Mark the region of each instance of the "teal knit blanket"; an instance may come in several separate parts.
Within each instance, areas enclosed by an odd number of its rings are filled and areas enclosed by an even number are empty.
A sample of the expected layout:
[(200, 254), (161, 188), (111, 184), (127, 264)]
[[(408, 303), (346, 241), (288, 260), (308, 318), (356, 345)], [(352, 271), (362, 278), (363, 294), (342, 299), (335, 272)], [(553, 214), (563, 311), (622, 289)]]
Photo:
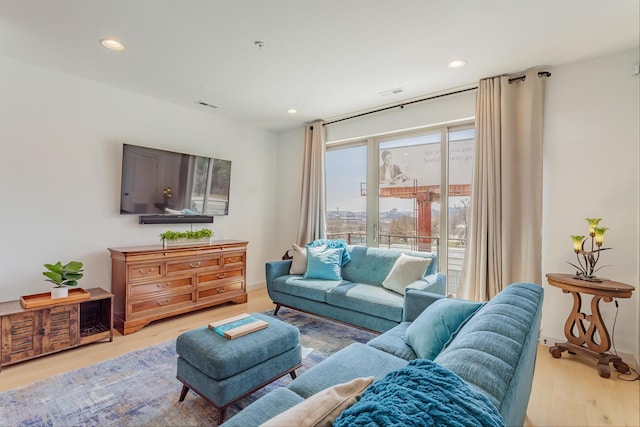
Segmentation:
[(375, 382), (365, 390), (359, 401), (341, 413), (334, 423), (334, 427), (369, 426), (453, 426), (460, 427), (483, 426), (504, 426), (504, 420), (496, 408), (483, 393), (468, 384), (452, 371), (426, 359), (412, 360), (406, 367), (387, 374), (383, 379)]

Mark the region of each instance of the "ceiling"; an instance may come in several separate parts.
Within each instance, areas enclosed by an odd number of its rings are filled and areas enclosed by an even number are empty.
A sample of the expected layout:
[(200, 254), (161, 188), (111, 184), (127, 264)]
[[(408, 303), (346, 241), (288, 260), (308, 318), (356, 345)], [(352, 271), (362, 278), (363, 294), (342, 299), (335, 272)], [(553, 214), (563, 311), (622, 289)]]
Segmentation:
[[(639, 46), (639, 5), (637, 0), (592, 1), (576, 0), (279, 0), (111, 0), (102, 2), (82, 0), (0, 0), (0, 54), (194, 109), (276, 131), (292, 128), (317, 118), (330, 119), (476, 83), (480, 78), (520, 71), (538, 66), (555, 66)], [(127, 49), (119, 53), (104, 49), (97, 41), (104, 38), (116, 38), (124, 43)], [(455, 59), (466, 59), (467, 67), (453, 70), (446, 65)], [(200, 100), (220, 107), (213, 109), (195, 104)], [(400, 94), (380, 95), (396, 88), (404, 89)], [(291, 107), (299, 111), (294, 115), (284, 112)], [(255, 41), (263, 41), (260, 49)]]

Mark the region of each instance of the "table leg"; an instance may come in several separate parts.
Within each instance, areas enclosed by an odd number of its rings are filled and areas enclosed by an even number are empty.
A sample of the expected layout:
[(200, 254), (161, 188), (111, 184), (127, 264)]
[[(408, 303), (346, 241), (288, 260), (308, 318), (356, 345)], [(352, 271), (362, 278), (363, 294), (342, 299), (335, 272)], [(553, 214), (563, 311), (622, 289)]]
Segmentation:
[(573, 307), (565, 323), (564, 331), (565, 335), (569, 342), (578, 345), (583, 345), (586, 341), (586, 330), (583, 321), (587, 317), (581, 311), (581, 297), (580, 293), (566, 290), (563, 290), (564, 293), (570, 293), (573, 298)]
[[(609, 335), (600, 313), (599, 306), (600, 299), (606, 302), (611, 302), (613, 297), (603, 296), (605, 297), (597, 296), (593, 296), (591, 303), (591, 316), (587, 316), (586, 319), (591, 323), (586, 334), (586, 345), (592, 350), (599, 353), (603, 353), (609, 350), (611, 344)], [(597, 343), (595, 339), (596, 330), (600, 338), (600, 343)]]
[(555, 343), (555, 345), (550, 347), (549, 350), (550, 354), (555, 358), (560, 358), (562, 354), (562, 352), (567, 351), (567, 347), (564, 345), (560, 343)]
[(606, 353), (598, 353), (584, 346), (579, 346), (569, 342), (564, 343), (556, 343), (551, 347), (549, 349), (550, 354), (555, 358), (560, 358), (563, 352), (566, 351), (572, 354), (580, 354), (594, 358), (597, 362), (598, 371), (600, 376), (604, 378), (610, 378), (610, 369), (609, 365), (612, 364), (617, 371), (624, 374), (630, 372), (629, 366), (618, 356)]
[[(581, 312), (581, 296), (578, 292), (563, 290), (566, 293), (571, 293), (573, 300), (573, 307), (566, 321), (564, 330), (566, 338), (569, 342), (579, 346), (585, 345), (593, 351), (597, 353), (604, 353), (608, 351), (611, 345), (610, 337), (601, 315), (599, 307), (600, 299), (610, 303), (614, 298), (606, 296), (601, 296), (593, 295), (591, 302), (591, 314), (589, 315)], [(585, 320), (589, 325), (588, 330), (584, 325)], [(596, 339), (596, 331), (599, 338), (600, 343)]]
[[(611, 342), (609, 334), (601, 316), (599, 306), (600, 299), (610, 303), (613, 297), (593, 295), (591, 303), (591, 314), (587, 315), (581, 312), (581, 294), (574, 291), (563, 290), (563, 292), (572, 294), (573, 300), (573, 307), (565, 323), (564, 333), (568, 341), (564, 343), (557, 343), (548, 349), (553, 358), (560, 358), (564, 351), (573, 354), (579, 353), (596, 359), (599, 375), (605, 378), (610, 378), (610, 366), (612, 362), (617, 371), (623, 373), (629, 372), (629, 367), (617, 356), (605, 353), (610, 349)], [(588, 330), (585, 326), (585, 321), (589, 323)], [(596, 339), (596, 332), (600, 339), (599, 343)]]

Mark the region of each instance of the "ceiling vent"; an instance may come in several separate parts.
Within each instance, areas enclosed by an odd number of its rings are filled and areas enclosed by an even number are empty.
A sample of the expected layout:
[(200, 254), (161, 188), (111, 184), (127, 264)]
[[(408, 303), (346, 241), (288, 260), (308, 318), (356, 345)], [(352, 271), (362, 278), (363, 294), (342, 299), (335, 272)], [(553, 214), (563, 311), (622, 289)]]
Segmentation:
[(219, 107), (219, 106), (212, 104), (209, 103), (201, 100), (199, 100), (195, 102), (195, 103), (201, 106), (208, 107), (214, 109), (220, 108)]
[(404, 92), (403, 88), (397, 88), (393, 89), (381, 92), (378, 94), (384, 97), (388, 96), (393, 95), (399, 94)]

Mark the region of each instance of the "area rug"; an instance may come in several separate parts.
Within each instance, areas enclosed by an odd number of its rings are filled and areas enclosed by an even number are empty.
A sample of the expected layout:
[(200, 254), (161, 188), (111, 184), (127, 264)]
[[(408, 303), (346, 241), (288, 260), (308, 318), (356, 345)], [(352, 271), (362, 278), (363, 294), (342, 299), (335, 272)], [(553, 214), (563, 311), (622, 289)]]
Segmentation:
[[(206, 401), (191, 391), (183, 402), (177, 402), (182, 385), (175, 377), (177, 355), (175, 351), (175, 339), (67, 373), (48, 378), (33, 384), (0, 394), (0, 426), (211, 426), (217, 421), (215, 411)], [(352, 342), (365, 342), (376, 336), (372, 333), (318, 317), (293, 310), (282, 308), (276, 317), (297, 326), (301, 333), (301, 343), (303, 347), (303, 367), (296, 371), (300, 374)], [(292, 379), (287, 375), (228, 408), (227, 419), (269, 391), (288, 384)]]

